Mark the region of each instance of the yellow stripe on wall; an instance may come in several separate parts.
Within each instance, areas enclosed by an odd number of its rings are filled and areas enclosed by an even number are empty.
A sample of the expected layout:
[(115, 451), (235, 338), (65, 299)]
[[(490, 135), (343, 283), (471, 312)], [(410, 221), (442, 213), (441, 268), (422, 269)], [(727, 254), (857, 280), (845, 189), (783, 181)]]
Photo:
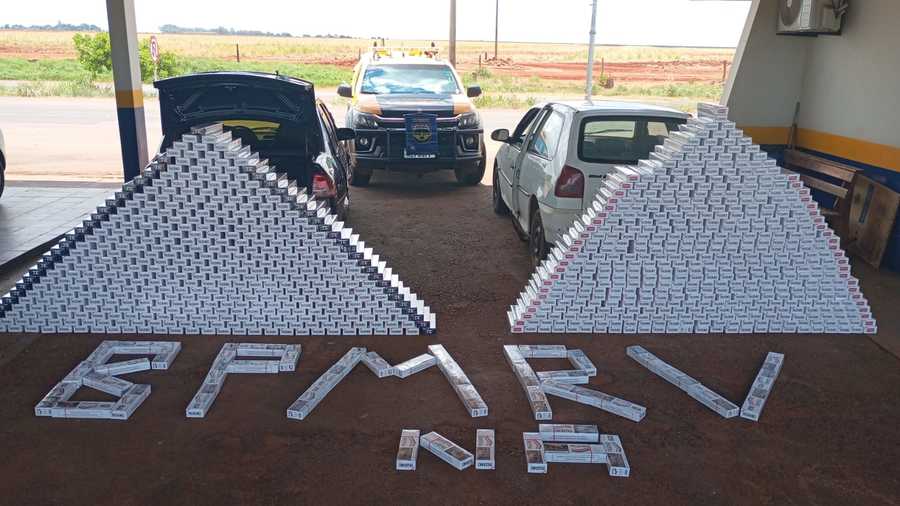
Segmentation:
[(115, 92), (117, 108), (142, 108), (144, 104), (143, 99), (143, 90), (118, 90)]
[[(881, 144), (804, 128), (798, 128), (795, 144), (799, 147), (823, 153), (893, 171), (900, 172), (900, 147)], [(744, 127), (744, 132), (751, 137), (756, 144), (787, 144), (790, 130), (786, 127)]]

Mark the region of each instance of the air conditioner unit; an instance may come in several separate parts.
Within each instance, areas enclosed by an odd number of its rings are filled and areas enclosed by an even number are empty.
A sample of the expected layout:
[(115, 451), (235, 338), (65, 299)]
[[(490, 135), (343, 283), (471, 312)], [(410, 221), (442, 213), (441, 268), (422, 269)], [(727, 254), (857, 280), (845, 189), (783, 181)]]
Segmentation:
[(848, 6), (848, 0), (779, 0), (779, 11), (777, 29), (777, 34), (798, 35), (840, 34), (844, 14)]

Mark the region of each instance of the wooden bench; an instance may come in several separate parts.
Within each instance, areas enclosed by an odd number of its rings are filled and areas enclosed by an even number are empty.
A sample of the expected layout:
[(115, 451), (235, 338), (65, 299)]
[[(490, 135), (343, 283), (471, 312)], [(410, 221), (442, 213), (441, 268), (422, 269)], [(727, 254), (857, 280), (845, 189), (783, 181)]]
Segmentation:
[[(820, 212), (832, 225), (839, 237), (846, 240), (849, 236), (850, 197), (853, 193), (853, 189), (857, 174), (861, 170), (851, 166), (806, 153), (798, 150), (789, 148), (784, 151), (784, 167), (790, 171), (797, 172), (806, 186), (834, 197), (836, 202), (832, 208), (821, 207)], [(823, 176), (831, 179), (826, 180)]]

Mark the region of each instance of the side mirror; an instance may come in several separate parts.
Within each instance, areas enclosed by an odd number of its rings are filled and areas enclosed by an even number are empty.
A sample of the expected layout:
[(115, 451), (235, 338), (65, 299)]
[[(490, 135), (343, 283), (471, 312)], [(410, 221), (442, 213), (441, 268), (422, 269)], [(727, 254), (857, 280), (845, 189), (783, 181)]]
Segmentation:
[(336, 136), (338, 141), (346, 141), (355, 139), (356, 135), (355, 130), (351, 128), (336, 128)]
[(343, 83), (338, 86), (337, 90), (337, 94), (342, 97), (348, 98), (352, 98), (352, 89), (349, 84)]
[(502, 142), (508, 142), (510, 138), (510, 134), (508, 129), (496, 129), (491, 134), (491, 139), (495, 141)]
[(474, 86), (469, 86), (467, 89), (467, 96), (471, 98), (477, 97), (481, 95), (482, 93), (481, 87), (477, 85), (472, 85)]

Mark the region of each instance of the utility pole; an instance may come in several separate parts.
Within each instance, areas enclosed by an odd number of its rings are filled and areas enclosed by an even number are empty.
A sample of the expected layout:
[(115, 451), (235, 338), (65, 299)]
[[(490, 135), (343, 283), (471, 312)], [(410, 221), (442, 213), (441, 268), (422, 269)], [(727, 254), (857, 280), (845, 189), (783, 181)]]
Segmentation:
[(496, 0), (495, 9), (495, 35), (494, 56), (494, 60), (497, 60), (498, 56), (498, 51), (499, 29), (499, 0)]
[(593, 83), (594, 48), (595, 43), (596, 27), (597, 0), (592, 0), (592, 11), (589, 44), (587, 70), (585, 97), (585, 101), (589, 103), (591, 102)]
[(106, 0), (112, 64), (124, 178), (127, 181), (139, 175), (148, 162), (148, 152), (142, 88), (139, 60), (139, 46), (136, 27), (134, 0)]
[(450, 23), (449, 46), (449, 58), (451, 65), (456, 66), (456, 0), (450, 0)]

